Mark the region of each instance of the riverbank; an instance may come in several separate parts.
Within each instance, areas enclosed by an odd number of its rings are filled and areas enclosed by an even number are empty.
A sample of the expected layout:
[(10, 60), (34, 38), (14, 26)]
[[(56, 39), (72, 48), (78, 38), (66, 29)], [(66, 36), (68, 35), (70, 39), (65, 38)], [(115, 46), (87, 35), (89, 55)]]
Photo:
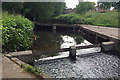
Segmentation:
[(58, 23), (72, 24), (87, 24), (99, 26), (104, 26), (109, 27), (120, 28), (120, 27), (118, 23), (119, 21), (118, 16), (119, 18), (118, 13), (120, 12), (115, 11), (111, 12), (101, 13), (93, 11), (89, 12), (84, 13), (86, 14), (78, 14), (74, 13), (66, 14), (62, 14), (56, 17), (55, 16), (55, 21), (60, 22)]
[(20, 67), (20, 66), (15, 63), (8, 58), (3, 55), (2, 56), (2, 78), (22, 78), (22, 79), (26, 78), (24, 79), (29, 78), (27, 79), (31, 78), (35, 78), (37, 77), (32, 74), (24, 72), (25, 71), (21, 68)]

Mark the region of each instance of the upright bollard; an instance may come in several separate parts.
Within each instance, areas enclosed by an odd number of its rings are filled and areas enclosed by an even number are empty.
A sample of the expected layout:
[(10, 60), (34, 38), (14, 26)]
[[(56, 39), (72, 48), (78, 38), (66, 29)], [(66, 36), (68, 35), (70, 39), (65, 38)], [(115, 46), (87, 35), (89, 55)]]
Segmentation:
[(75, 46), (71, 46), (70, 49), (69, 56), (70, 60), (74, 61), (75, 59), (76, 61), (76, 47)]

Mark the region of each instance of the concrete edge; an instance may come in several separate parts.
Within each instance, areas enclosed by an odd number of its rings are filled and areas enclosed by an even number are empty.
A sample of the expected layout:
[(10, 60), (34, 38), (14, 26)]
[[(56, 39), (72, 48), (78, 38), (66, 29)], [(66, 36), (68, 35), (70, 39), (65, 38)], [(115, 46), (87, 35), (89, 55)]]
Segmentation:
[[(115, 42), (115, 51), (116, 51), (120, 52), (120, 46), (118, 44), (120, 43), (120, 39), (117, 39), (113, 37), (108, 36), (104, 34), (98, 33), (88, 29), (87, 29), (82, 26), (87, 26), (85, 25), (79, 25), (79, 27), (85, 30), (93, 33), (97, 35), (100, 35), (98, 36), (105, 39), (109, 39), (107, 40)], [(92, 26), (94, 25), (89, 25)]]
[[(22, 64), (26, 65), (25, 66), (25, 67), (30, 66), (30, 65), (18, 59), (19, 58), (12, 57), (12, 55), (8, 54), (3, 54), (4, 56), (8, 58), (12, 61), (20, 66)], [(39, 76), (43, 79), (45, 80), (50, 79), (51, 79), (53, 78), (45, 73), (43, 73), (38, 75)], [(32, 72), (32, 74), (33, 74), (33, 73)]]

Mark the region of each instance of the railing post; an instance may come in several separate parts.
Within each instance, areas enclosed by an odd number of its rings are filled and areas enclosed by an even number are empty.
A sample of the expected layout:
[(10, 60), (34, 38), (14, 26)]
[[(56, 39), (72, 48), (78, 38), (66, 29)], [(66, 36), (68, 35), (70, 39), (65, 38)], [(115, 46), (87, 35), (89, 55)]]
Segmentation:
[(70, 49), (69, 56), (70, 60), (74, 61), (75, 59), (76, 61), (76, 47), (75, 46), (71, 46)]

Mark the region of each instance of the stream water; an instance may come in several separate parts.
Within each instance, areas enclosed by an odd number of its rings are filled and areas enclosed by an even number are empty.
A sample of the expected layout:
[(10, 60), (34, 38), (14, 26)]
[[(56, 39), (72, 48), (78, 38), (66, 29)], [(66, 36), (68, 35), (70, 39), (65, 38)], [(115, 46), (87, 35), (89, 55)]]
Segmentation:
[[(118, 78), (118, 63), (120, 59), (119, 57), (112, 55), (107, 54), (100, 52), (101, 48), (99, 47), (95, 48), (93, 48), (77, 50), (77, 59), (75, 62), (71, 62), (69, 58), (68, 59), (69, 53), (69, 52), (50, 53), (43, 54), (41, 53), (40, 59), (35, 62), (35, 65), (40, 68), (42, 68), (43, 72), (44, 72), (50, 76), (54, 78), (78, 78), (76, 79), (83, 78)], [(80, 34), (64, 32), (60, 33), (45, 31), (40, 31), (36, 33), (35, 32), (36, 39), (33, 44), (34, 44), (33, 50), (37, 51), (39, 53), (42, 51), (52, 50), (57, 49), (68, 48), (71, 46), (76, 45), (83, 46), (92, 44), (90, 43), (82, 37), (81, 38)]]
[[(62, 32), (63, 33), (59, 32), (60, 33), (50, 32), (41, 31), (36, 33), (35, 32), (36, 39), (33, 44), (34, 44), (33, 48), (34, 52), (35, 50), (36, 52), (41, 54), (40, 58), (45, 58), (50, 57), (48, 58), (53, 57), (64, 57), (62, 56), (67, 57), (69, 54), (68, 50), (67, 52), (52, 53), (48, 52), (56, 49), (69, 48), (71, 46), (75, 46), (73, 45), (78, 46), (82, 46), (91, 45), (91, 43), (86, 40), (82, 37), (81, 36), (81, 35), (76, 33)], [(81, 50), (77, 50), (77, 55), (81, 54), (85, 54), (95, 52), (97, 51), (98, 53), (100, 50), (100, 48), (91, 48), (89, 49)], [(41, 51), (49, 51), (46, 53), (42, 54)]]

